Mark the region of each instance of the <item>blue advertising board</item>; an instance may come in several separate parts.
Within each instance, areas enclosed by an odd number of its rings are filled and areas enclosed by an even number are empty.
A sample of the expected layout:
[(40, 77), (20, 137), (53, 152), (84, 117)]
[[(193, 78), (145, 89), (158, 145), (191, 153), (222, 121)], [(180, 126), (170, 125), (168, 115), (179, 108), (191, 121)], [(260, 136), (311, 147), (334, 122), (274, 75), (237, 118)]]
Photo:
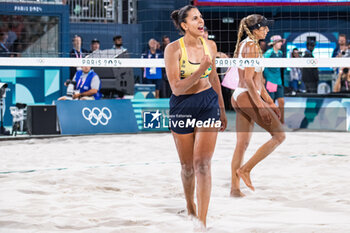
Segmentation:
[(91, 101), (87, 100), (85, 101), (81, 100), (79, 101), (57, 101), (57, 113), (61, 130), (61, 134), (72, 135), (87, 134), (110, 133), (134, 133), (138, 132), (138, 129), (133, 107), (130, 100), (105, 100)]
[(341, 131), (350, 131), (350, 98), (325, 98), (305, 97), (307, 98), (299, 97), (285, 97), (285, 122), (288, 127), (292, 129), (300, 129), (318, 130), (334, 131), (332, 130)]

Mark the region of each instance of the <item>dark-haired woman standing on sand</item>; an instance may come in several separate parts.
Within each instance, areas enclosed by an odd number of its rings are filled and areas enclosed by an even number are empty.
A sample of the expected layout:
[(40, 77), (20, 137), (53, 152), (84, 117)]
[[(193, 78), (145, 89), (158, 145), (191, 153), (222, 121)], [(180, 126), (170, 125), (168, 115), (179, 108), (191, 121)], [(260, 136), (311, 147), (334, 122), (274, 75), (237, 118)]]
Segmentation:
[[(224, 107), (220, 84), (216, 71), (215, 62), (215, 55), (217, 51), (216, 45), (213, 41), (209, 41), (203, 38), (204, 32), (204, 21), (200, 12), (196, 7), (189, 5), (171, 13), (171, 17), (175, 25), (184, 36), (168, 45), (165, 50), (165, 63), (167, 76), (173, 93), (170, 99), (170, 126), (179, 156), (182, 168), (181, 174), (187, 206), (188, 214), (197, 217), (206, 227), (206, 218), (209, 204), (211, 189), (211, 160), (215, 147), (218, 130), (225, 130), (227, 122)], [(196, 191), (197, 197), (198, 211), (194, 202), (195, 178), (197, 179), (197, 187)], [(204, 121), (211, 121), (210, 127), (201, 127)], [(185, 125), (180, 122), (196, 122), (196, 125)]]
[[(233, 157), (231, 167), (232, 171), (231, 196), (240, 197), (245, 195), (240, 190), (240, 177), (250, 189), (254, 190), (250, 177), (250, 172), (260, 161), (273, 152), (275, 148), (283, 142), (285, 138), (285, 133), (280, 121), (280, 111), (267, 92), (263, 84), (263, 67), (246, 67), (239, 69), (239, 81), (238, 88), (236, 88), (231, 99), (232, 104), (236, 112), (236, 123), (237, 137), (236, 146)], [(269, 30), (269, 27), (273, 22), (258, 14), (253, 14), (241, 19), (235, 52), (235, 58), (262, 58), (262, 53), (258, 41), (265, 38)], [(255, 122), (271, 134), (271, 139), (261, 146), (251, 158), (242, 166), (244, 154), (249, 144), (253, 128)], [(248, 36), (240, 43), (244, 32)]]

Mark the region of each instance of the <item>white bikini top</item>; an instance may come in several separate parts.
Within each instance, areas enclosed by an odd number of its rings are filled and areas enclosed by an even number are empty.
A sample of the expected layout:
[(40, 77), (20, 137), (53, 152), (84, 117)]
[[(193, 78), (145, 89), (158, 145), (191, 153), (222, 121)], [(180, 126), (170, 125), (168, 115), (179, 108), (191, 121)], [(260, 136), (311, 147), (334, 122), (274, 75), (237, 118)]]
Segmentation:
[[(242, 55), (243, 49), (248, 42), (254, 42), (253, 40), (248, 37), (245, 37), (247, 38), (243, 40), (241, 44), (238, 56), (238, 58), (243, 58)], [(264, 71), (264, 67), (255, 67), (255, 72), (262, 72)], [(246, 68), (244, 67), (239, 67), (239, 69), (243, 70)], [(261, 54), (260, 56), (259, 54), (259, 58), (262, 58)]]

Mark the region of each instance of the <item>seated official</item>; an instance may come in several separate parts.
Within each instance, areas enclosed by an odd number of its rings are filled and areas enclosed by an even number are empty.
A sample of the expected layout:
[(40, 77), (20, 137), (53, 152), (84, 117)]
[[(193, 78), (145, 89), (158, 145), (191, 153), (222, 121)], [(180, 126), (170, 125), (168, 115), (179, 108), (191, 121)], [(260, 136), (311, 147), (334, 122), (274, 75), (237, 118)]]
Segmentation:
[[(86, 67), (82, 67), (82, 70), (77, 71), (72, 80), (72, 81), (68, 80), (64, 85), (68, 86), (67, 91), (67, 96), (60, 97), (58, 100), (80, 99), (81, 100), (99, 100), (101, 97), (100, 90), (101, 86), (101, 82), (99, 77), (90, 67), (84, 66)], [(70, 91), (69, 83), (74, 83), (74, 91)]]
[(338, 77), (335, 84), (334, 89), (333, 91), (336, 92), (346, 93), (350, 93), (350, 75), (349, 68), (342, 68), (344, 69), (340, 70)]

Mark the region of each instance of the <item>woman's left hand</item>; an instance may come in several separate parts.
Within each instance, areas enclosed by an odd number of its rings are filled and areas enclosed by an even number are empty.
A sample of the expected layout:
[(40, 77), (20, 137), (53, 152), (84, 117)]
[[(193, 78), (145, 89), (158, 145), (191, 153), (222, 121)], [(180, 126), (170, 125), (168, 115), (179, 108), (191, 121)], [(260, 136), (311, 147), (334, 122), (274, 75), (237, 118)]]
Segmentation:
[(273, 103), (269, 103), (269, 107), (275, 112), (278, 117), (278, 119), (281, 119), (281, 113), (279, 108), (272, 102)]
[(222, 132), (226, 129), (227, 125), (227, 119), (226, 115), (225, 110), (221, 112), (220, 117), (221, 124), (220, 131)]

